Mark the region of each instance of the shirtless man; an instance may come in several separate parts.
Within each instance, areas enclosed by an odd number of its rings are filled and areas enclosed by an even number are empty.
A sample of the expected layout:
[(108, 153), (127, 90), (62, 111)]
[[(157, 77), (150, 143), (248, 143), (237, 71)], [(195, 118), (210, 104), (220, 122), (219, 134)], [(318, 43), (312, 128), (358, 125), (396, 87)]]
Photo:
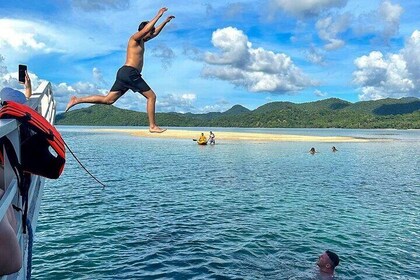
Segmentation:
[(333, 279), (334, 274), (335, 270), (335, 267), (338, 266), (340, 261), (338, 255), (331, 251), (327, 250), (323, 254), (319, 256), (317, 263), (322, 279)]
[(155, 121), (155, 111), (156, 95), (154, 92), (143, 79), (140, 73), (141, 73), (143, 66), (145, 46), (145, 42), (155, 37), (160, 33), (164, 26), (174, 18), (174, 16), (169, 16), (168, 18), (155, 28), (154, 26), (157, 22), (167, 10), (167, 8), (161, 8), (156, 16), (150, 21), (143, 22), (140, 24), (137, 32), (131, 36), (128, 42), (126, 60), (125, 64), (118, 70), (115, 83), (107, 95), (95, 95), (84, 97), (80, 97), (72, 96), (66, 108), (66, 112), (72, 107), (81, 103), (112, 104), (121, 97), (124, 93), (130, 89), (135, 92), (140, 92), (147, 100), (147, 111), (149, 122), (149, 131), (152, 133), (163, 133), (166, 129), (159, 128)]

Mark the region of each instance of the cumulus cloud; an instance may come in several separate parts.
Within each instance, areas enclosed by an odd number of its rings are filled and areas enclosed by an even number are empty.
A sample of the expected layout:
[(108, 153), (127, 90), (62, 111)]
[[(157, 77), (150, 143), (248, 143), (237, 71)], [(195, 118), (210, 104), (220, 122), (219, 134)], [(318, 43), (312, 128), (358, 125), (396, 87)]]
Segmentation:
[(194, 110), (195, 109), (194, 102), (195, 102), (197, 98), (195, 94), (191, 93), (184, 93), (182, 94), (168, 94), (158, 98), (156, 103), (159, 108), (159, 111), (168, 112), (182, 112), (180, 113), (190, 112)]
[(229, 64), (233, 65), (235, 67), (241, 67), (248, 64), (249, 56), (249, 50), (252, 44), (248, 40), (247, 36), (240, 30), (233, 27), (226, 27), (228, 28), (219, 29), (212, 33), (212, 43), (215, 47), (220, 49), (222, 53), (220, 54), (215, 54), (208, 52), (205, 57), (206, 62), (213, 64), (218, 64), (222, 65)]
[(347, 0), (302, 0), (298, 1), (294, 0), (272, 0), (272, 5), (282, 10), (295, 16), (301, 17), (314, 16), (318, 15), (333, 8), (338, 8), (343, 7), (347, 4)]
[[(220, 100), (210, 105), (204, 105), (200, 106), (197, 104), (198, 98), (195, 93), (172, 93), (164, 95), (158, 95), (156, 103), (156, 111), (161, 112), (198, 113), (218, 112), (225, 111), (230, 108), (229, 103), (225, 100)], [(122, 108), (127, 109), (138, 111), (146, 111), (146, 99), (140, 94), (129, 91), (123, 96), (125, 97), (119, 99), (115, 105)]]
[(369, 13), (362, 14), (356, 19), (354, 29), (355, 33), (359, 35), (373, 34), (377, 40), (378, 38), (387, 44), (393, 36), (397, 35), (399, 30), (400, 18), (403, 12), (403, 8), (398, 4), (393, 4), (389, 1), (382, 1), (379, 6), (377, 10)]
[(403, 9), (400, 5), (396, 4), (394, 5), (389, 1), (383, 1), (380, 5), (378, 12), (379, 16), (379, 18), (383, 21), (384, 25), (384, 27), (382, 31), (382, 35), (383, 39), (387, 41), (393, 36), (397, 34), (399, 29), (400, 17), (403, 11)]
[(54, 95), (55, 100), (56, 98), (57, 104), (57, 111), (64, 111), (67, 104), (71, 96), (75, 95), (75, 96), (79, 97), (92, 95), (105, 94), (109, 91), (101, 87), (94, 83), (86, 82), (82, 82), (80, 81), (72, 84), (64, 83), (66, 82), (56, 84), (52, 82), (52, 88)]
[[(4, 65), (4, 61), (5, 59), (1, 54), (0, 57), (0, 89), (1, 89), (5, 87), (9, 87), (24, 91), (24, 87), (23, 84), (19, 83), (18, 78), (18, 72), (17, 65), (14, 72), (9, 72), (8, 68)], [(36, 74), (30, 72), (28, 73), (31, 79), (33, 89), (35, 89), (40, 85), (41, 81)]]
[(227, 27), (213, 32), (212, 41), (214, 46), (221, 50), (218, 54), (208, 52), (205, 56), (205, 62), (209, 64), (204, 68), (202, 73), (204, 77), (211, 78), (215, 78), (228, 81), (237, 86), (245, 87), (252, 92), (260, 92), (283, 93), (298, 91), (315, 83), (305, 76), (299, 68), (295, 66), (291, 58), (285, 54), (268, 51), (262, 48), (253, 48), (247, 37), (242, 31), (232, 27)]
[[(8, 72), (7, 68), (2, 66), (1, 61), (0, 62), (0, 89), (5, 88), (3, 87), (8, 87), (16, 89), (23, 91), (25, 89), (24, 88), (23, 84), (19, 83), (18, 78), (18, 72)], [(33, 90), (34, 89), (35, 89), (39, 86), (42, 81), (36, 74), (29, 72), (29, 76), (31, 80)]]
[(416, 86), (417, 92), (417, 96), (419, 95), (420, 85), (420, 30), (415, 30), (410, 37), (407, 42), (405, 48), (401, 52), (402, 55), (407, 63), (407, 69), (413, 81)]
[(360, 86), (362, 92), (358, 97), (363, 100), (379, 99), (389, 97), (398, 98), (406, 96), (413, 96), (420, 97), (420, 31), (416, 30), (407, 41), (405, 47), (397, 54), (390, 53), (385, 56), (380, 51), (374, 51), (369, 54), (357, 58), (354, 62), (358, 69), (353, 73), (354, 79), (354, 83)]
[(324, 65), (325, 63), (325, 55), (318, 49), (313, 45), (312, 44), (310, 48), (306, 53), (306, 59), (312, 63), (320, 65)]
[(168, 69), (172, 64), (174, 57), (175, 59), (175, 54), (173, 50), (165, 45), (162, 44), (152, 48), (152, 52), (151, 52), (153, 56), (161, 59), (162, 66), (164, 69)]
[(130, 5), (130, 0), (73, 0), (72, 3), (73, 7), (86, 11), (94, 11), (112, 9), (121, 10), (128, 9)]
[(345, 42), (338, 38), (338, 34), (343, 32), (348, 29), (349, 25), (350, 25), (351, 17), (349, 13), (341, 15), (329, 16), (318, 20), (316, 24), (316, 29), (317, 27), (319, 37), (323, 40), (329, 42), (323, 47), (327, 50), (334, 50), (344, 46)]

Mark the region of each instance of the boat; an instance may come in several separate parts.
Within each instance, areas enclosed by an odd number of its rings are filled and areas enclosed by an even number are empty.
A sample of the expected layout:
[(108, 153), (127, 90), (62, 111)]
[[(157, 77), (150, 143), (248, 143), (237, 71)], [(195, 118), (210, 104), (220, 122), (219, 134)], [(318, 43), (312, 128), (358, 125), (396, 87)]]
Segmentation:
[[(8, 275), (0, 276), (0, 280), (30, 279), (31, 275), (31, 266), (33, 235), (36, 230), (41, 201), (46, 177), (31, 173), (26, 173), (29, 187), (27, 195), (27, 203), (23, 204), (23, 199), (19, 190), (21, 180), (15, 170), (13, 162), (5, 145), (2, 151), (3, 159), (3, 169), (0, 170), (0, 179), (3, 184), (2, 187), (5, 191), (0, 201), (0, 222), (5, 216), (7, 211), (12, 204), (15, 209), (20, 207), (22, 211), (14, 211), (17, 223), (17, 237), (20, 247), (22, 259), (22, 265), (19, 271)], [(25, 105), (31, 108), (41, 115), (45, 119), (39, 118), (43, 121), (46, 120), (49, 124), (53, 125), (55, 120), (56, 112), (56, 102), (53, 97), (52, 87), (49, 82), (45, 81), (39, 85)], [(26, 153), (23, 147), (24, 137), (22, 130), (18, 128), (25, 123), (13, 117), (9, 119), (0, 119), (0, 138), (7, 137), (13, 148), (17, 159), (20, 165)], [(22, 222), (23, 209), (24, 205), (27, 210), (27, 216), (26, 221)], [(25, 226), (26, 222), (30, 226)]]
[(205, 141), (197, 141), (197, 144), (200, 145), (207, 145), (207, 140)]

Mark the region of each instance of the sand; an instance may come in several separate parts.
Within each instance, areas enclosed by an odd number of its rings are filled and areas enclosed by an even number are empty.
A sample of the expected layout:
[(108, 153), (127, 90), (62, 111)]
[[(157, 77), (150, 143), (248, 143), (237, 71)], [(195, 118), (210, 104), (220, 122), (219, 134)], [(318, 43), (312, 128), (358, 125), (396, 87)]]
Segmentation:
[[(216, 142), (225, 140), (232, 141), (250, 141), (267, 142), (271, 141), (286, 142), (290, 141), (297, 142), (367, 142), (378, 139), (359, 138), (343, 136), (318, 136), (298, 135), (263, 133), (233, 132), (231, 132), (212, 130), (216, 137)], [(125, 133), (139, 137), (156, 138), (186, 139), (198, 139), (201, 134), (200, 131), (184, 130), (179, 130), (169, 129), (163, 133), (151, 133), (146, 129), (95, 129), (95, 131), (104, 132), (110, 132)], [(206, 137), (208, 137), (209, 131), (203, 131)]]

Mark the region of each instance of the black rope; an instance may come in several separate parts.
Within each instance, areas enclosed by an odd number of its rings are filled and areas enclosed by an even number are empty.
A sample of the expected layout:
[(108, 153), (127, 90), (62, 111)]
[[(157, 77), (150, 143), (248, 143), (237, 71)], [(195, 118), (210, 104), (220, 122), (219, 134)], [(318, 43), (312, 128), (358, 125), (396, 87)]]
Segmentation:
[(75, 159), (84, 170), (95, 180), (104, 187), (106, 187), (106, 185), (99, 180), (92, 174), (91, 174), (86, 168), (80, 161), (76, 156), (74, 153), (63, 139), (63, 141), (65, 145)]

